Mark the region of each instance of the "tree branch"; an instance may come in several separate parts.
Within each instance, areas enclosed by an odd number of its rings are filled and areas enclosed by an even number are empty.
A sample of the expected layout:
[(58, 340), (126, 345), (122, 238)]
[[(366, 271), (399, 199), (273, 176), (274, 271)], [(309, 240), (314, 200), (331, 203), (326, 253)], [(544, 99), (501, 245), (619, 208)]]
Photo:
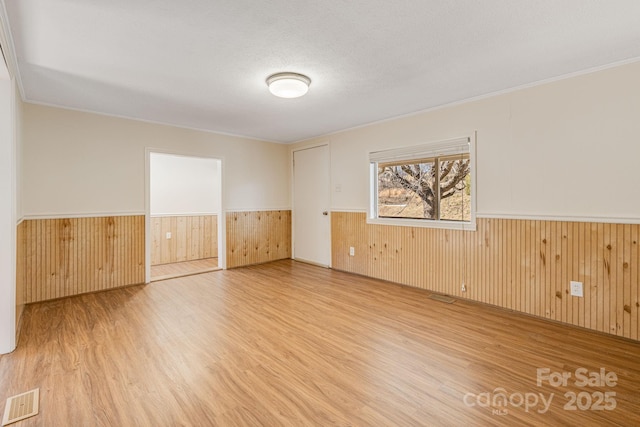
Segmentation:
[(457, 162), (458, 166), (455, 171), (455, 174), (446, 182), (441, 182), (440, 188), (441, 194), (441, 198), (450, 197), (454, 193), (456, 189), (455, 187), (461, 182), (464, 184), (462, 188), (456, 188), (459, 190), (464, 189), (466, 185), (463, 181), (469, 171), (469, 160), (458, 161), (451, 161), (452, 164)]

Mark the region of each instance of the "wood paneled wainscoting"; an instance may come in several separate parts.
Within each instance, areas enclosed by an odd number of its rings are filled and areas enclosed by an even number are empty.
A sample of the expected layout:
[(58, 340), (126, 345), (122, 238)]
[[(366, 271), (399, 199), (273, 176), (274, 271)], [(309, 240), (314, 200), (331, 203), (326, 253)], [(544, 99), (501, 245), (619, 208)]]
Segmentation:
[[(22, 222), (17, 228), (17, 289), (25, 304), (91, 292), (106, 290), (145, 282), (145, 250), (144, 215), (77, 218), (29, 219)], [(227, 267), (231, 268), (277, 260), (291, 258), (291, 210), (279, 210), (278, 211), (238, 212), (227, 213)], [(216, 244), (204, 253), (217, 253), (217, 239), (212, 239)], [(214, 221), (203, 226), (215, 230)]]
[[(158, 216), (151, 217), (151, 237), (152, 241), (151, 256), (151, 266), (218, 257), (218, 226), (217, 215), (175, 216)], [(171, 239), (166, 238), (167, 233), (171, 233)]]
[(144, 250), (144, 215), (120, 216), (52, 219), (31, 219), (23, 221), (18, 227), (17, 268), (18, 290), (23, 289), (23, 303), (30, 303), (135, 284), (145, 283)]
[[(332, 268), (485, 303), (636, 340), (640, 339), (639, 294), (640, 289), (638, 241), (640, 237), (640, 225), (602, 223), (478, 218), (476, 231), (465, 231), (366, 224), (366, 213), (356, 212), (332, 212)], [(568, 283), (573, 280), (584, 283), (584, 298), (570, 296)], [(355, 256), (349, 256), (349, 246), (355, 247)], [(467, 291), (462, 293), (461, 286), (464, 281)]]
[(275, 210), (273, 211), (257, 211), (227, 212), (226, 217), (226, 246), (227, 268), (232, 268), (283, 259), (291, 258), (291, 210)]

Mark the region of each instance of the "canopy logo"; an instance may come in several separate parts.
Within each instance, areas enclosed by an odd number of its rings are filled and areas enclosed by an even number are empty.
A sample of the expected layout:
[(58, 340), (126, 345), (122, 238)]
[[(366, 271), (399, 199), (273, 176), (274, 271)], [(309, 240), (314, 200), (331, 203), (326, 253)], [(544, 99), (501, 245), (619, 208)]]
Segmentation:
[[(583, 390), (578, 392), (568, 391), (563, 394), (565, 399), (563, 409), (570, 411), (580, 410), (607, 411), (614, 410), (617, 404), (615, 392), (601, 389), (617, 387), (618, 377), (616, 373), (602, 368), (593, 371), (582, 367), (572, 371), (553, 371), (549, 368), (537, 368), (536, 373), (536, 383), (537, 387), (549, 386), (555, 388), (576, 387)], [(491, 408), (492, 414), (503, 416), (509, 414), (509, 408), (524, 408), (524, 412), (534, 411), (541, 414), (548, 412), (556, 394), (552, 393), (545, 394), (540, 392), (520, 392), (508, 393), (506, 389), (499, 387), (490, 392), (474, 393), (466, 393), (462, 399), (467, 407), (474, 407)], [(588, 388), (599, 388), (600, 390), (589, 391)]]
[(554, 395), (552, 392), (547, 399), (543, 393), (533, 393), (535, 392), (519, 393), (519, 392), (508, 394), (504, 388), (499, 387), (490, 392), (485, 392), (477, 394), (470, 393), (466, 393), (463, 399), (466, 406), (472, 407), (477, 406), (487, 408), (491, 408), (494, 415), (508, 415), (508, 407), (524, 407), (526, 413), (533, 409), (542, 414), (547, 412), (553, 400)]

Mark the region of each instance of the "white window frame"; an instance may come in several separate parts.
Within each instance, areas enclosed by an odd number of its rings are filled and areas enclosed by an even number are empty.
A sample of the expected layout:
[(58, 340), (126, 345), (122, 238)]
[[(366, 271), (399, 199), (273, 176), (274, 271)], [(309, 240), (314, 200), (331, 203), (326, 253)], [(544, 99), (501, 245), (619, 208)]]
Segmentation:
[[(367, 223), (389, 225), (447, 229), (452, 229), (476, 231), (476, 190), (477, 186), (476, 169), (475, 134), (471, 135), (459, 138), (437, 141), (419, 145), (374, 152), (369, 152), (369, 173), (370, 177), (369, 188), (369, 203), (367, 215)], [(378, 164), (402, 161), (409, 161), (419, 159), (431, 158), (469, 153), (471, 182), (471, 212), (469, 221), (434, 220), (430, 219), (396, 218), (378, 217)]]

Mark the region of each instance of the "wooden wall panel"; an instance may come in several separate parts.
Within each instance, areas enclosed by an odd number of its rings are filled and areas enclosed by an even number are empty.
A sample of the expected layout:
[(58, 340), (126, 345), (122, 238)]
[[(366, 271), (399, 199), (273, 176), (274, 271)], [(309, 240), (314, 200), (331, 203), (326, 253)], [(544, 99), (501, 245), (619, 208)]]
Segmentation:
[[(216, 257), (218, 256), (218, 232), (217, 215), (203, 215), (201, 216), (164, 216), (151, 218), (151, 265), (157, 265)], [(172, 238), (166, 239), (166, 232), (171, 232)]]
[[(640, 261), (638, 246), (640, 225), (530, 220), (478, 219), (476, 232), (366, 224), (366, 213), (332, 212), (332, 268), (338, 269), (498, 306), (595, 330), (639, 340), (640, 280), (638, 269)], [(584, 298), (571, 297), (569, 289), (570, 280), (584, 282)], [(355, 247), (355, 256), (349, 256), (349, 246)], [(463, 280), (468, 292), (460, 291)]]
[(144, 253), (144, 216), (117, 216), (109, 217), (27, 220), (22, 223), (22, 240), (25, 248), (18, 250), (18, 257), (23, 259), (22, 271), (18, 276), (24, 289), (23, 295), (25, 303), (29, 303), (141, 283), (145, 282)]
[(291, 210), (280, 210), (278, 211), (239, 212), (231, 212), (226, 214), (226, 234), (227, 268), (232, 268), (282, 259), (291, 258)]

